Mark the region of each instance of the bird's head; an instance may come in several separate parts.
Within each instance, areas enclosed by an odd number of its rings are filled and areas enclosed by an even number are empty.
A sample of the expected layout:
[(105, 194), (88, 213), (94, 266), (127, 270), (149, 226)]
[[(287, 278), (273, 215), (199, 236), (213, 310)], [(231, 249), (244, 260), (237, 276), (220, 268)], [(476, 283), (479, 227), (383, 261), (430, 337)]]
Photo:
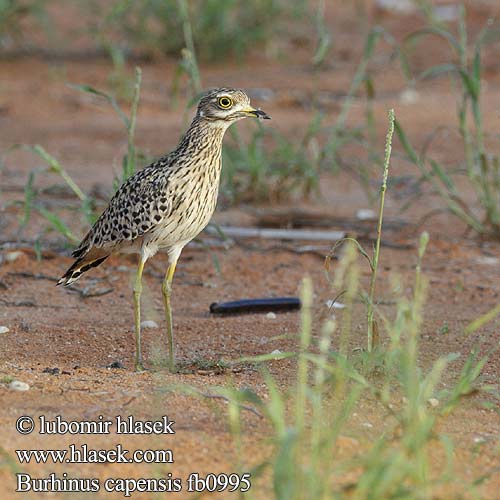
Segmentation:
[(246, 93), (239, 89), (223, 88), (209, 90), (201, 99), (198, 106), (197, 117), (220, 125), (227, 126), (236, 121), (249, 117), (261, 119), (270, 119), (270, 116), (263, 111), (253, 108), (250, 104), (250, 100)]

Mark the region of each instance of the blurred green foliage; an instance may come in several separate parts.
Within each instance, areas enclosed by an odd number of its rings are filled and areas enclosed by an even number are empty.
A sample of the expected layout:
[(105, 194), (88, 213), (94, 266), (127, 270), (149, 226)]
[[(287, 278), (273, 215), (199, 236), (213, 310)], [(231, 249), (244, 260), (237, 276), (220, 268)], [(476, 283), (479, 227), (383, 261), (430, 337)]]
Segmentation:
[[(199, 58), (203, 60), (217, 60), (229, 55), (241, 57), (251, 48), (265, 43), (279, 32), (280, 27), (282, 35), (291, 16), (303, 8), (304, 0), (256, 0), (243, 2), (236, 0), (191, 0), (187, 2), (189, 19), (192, 25), (195, 46)], [(169, 54), (178, 54), (184, 46), (182, 4), (177, 0), (118, 0), (104, 20), (102, 29), (112, 28), (118, 26), (134, 47), (141, 47)]]
[[(52, 32), (65, 35), (61, 19), (66, 19), (65, 15), (52, 16), (56, 9), (61, 15), (67, 8), (71, 29), (76, 22), (76, 32), (106, 50), (118, 46), (129, 51), (139, 51), (144, 53), (178, 55), (185, 46), (184, 24), (186, 20), (186, 12), (192, 27), (194, 42), (197, 54), (201, 60), (208, 61), (220, 60), (227, 56), (242, 57), (252, 48), (261, 47), (272, 40), (285, 36), (289, 31), (289, 22), (306, 10), (306, 0), (254, 0), (250, 1), (228, 0), (116, 0), (109, 2), (94, 0), (87, 1), (35, 0), (0, 0), (0, 48), (8, 39), (21, 39), (28, 43), (34, 43), (30, 38), (31, 33), (24, 21), (30, 22), (34, 18), (46, 24), (52, 20)], [(77, 18), (80, 9), (81, 17)]]
[(50, 37), (50, 21), (48, 13), (46, 9), (47, 0), (0, 0), (0, 48), (8, 42), (11, 42), (22, 37), (24, 27), (23, 20), (28, 17), (34, 19), (37, 25), (43, 28), (47, 37)]
[(452, 49), (453, 55), (446, 63), (434, 65), (412, 78), (415, 85), (424, 80), (445, 75), (449, 77), (457, 101), (457, 126), (463, 150), (463, 157), (453, 171), (466, 177), (470, 187), (474, 190), (476, 198), (473, 205), (464, 198), (463, 188), (459, 187), (451, 170), (438, 160), (432, 156), (431, 146), (442, 125), (436, 126), (425, 146), (420, 153), (413, 146), (401, 123), (396, 123), (396, 132), (407, 158), (421, 173), (420, 181), (427, 181), (442, 199), (447, 210), (459, 218), (471, 228), (479, 233), (496, 238), (500, 238), (500, 157), (493, 151), (487, 151), (487, 140), (492, 135), (485, 131), (483, 123), (482, 86), (484, 81), (482, 60), (485, 47), (500, 38), (500, 30), (490, 19), (471, 43), (466, 23), (466, 12), (463, 4), (459, 9), (459, 14), (456, 27), (450, 26), (446, 27), (436, 26), (430, 19), (427, 26), (408, 35), (402, 44), (403, 68), (410, 72), (409, 55), (419, 41), (432, 36)]

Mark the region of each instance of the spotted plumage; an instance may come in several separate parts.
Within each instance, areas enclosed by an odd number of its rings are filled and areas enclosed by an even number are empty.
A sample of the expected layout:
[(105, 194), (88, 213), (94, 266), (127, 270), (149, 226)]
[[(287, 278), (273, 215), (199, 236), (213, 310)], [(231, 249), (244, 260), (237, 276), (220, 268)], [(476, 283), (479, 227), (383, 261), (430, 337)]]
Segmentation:
[(170, 305), (171, 282), (177, 260), (184, 246), (201, 232), (208, 223), (216, 207), (221, 165), (222, 139), (227, 128), (234, 122), (246, 117), (269, 118), (264, 112), (251, 107), (249, 99), (242, 90), (222, 88), (207, 92), (200, 100), (196, 114), (189, 128), (175, 150), (132, 176), (120, 187), (105, 210), (72, 254), (76, 260), (57, 284), (69, 285), (81, 277), (83, 273), (101, 264), (110, 255), (117, 252), (135, 252), (141, 255), (134, 293), (136, 346), (136, 369), (142, 369), (142, 360), (140, 346), (140, 298), (142, 269), (146, 260), (160, 250), (166, 251), (169, 257), (169, 267), (163, 288), (167, 318), (167, 329), (170, 350), (169, 365), (173, 370), (173, 347)]

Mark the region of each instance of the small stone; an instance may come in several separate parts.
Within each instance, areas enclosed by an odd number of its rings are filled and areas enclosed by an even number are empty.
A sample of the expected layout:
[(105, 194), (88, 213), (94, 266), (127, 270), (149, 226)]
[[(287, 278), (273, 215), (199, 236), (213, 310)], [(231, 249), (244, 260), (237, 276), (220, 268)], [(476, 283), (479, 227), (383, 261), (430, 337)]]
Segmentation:
[(327, 301), (326, 302), (326, 306), (331, 309), (332, 308), (337, 309), (341, 309), (345, 308), (345, 304), (339, 302), (337, 301), (329, 300)]
[(15, 380), (14, 380), (9, 384), (9, 388), (12, 390), (19, 391), (26, 391), (30, 389), (30, 386), (26, 383), (21, 381)]
[(429, 405), (434, 408), (437, 408), (435, 407), (439, 406), (440, 401), (438, 399), (434, 398), (429, 398), (428, 401)]
[(373, 428), (373, 424), (372, 424), (368, 422), (364, 422), (363, 424), (362, 422), (362, 426), (366, 428)]
[(145, 320), (141, 322), (141, 328), (158, 328), (158, 324), (155, 321), (151, 320)]
[(5, 326), (0, 326), (0, 334), (1, 334), (9, 332), (9, 328)]
[(373, 220), (376, 218), (376, 214), (374, 210), (370, 209), (360, 209), (357, 211), (357, 215), (356, 215), (359, 220)]
[(459, 18), (459, 5), (442, 5), (433, 7), (433, 17), (437, 20), (444, 22), (452, 22)]
[(275, 359), (281, 355), (283, 353), (280, 350), (276, 349), (272, 351), (271, 354), (272, 355), (276, 357)]
[(375, 5), (376, 3), (377, 8), (381, 10), (396, 14), (401, 14), (405, 15), (412, 14), (417, 10), (415, 2), (412, 0), (376, 0)]
[(419, 99), (419, 93), (414, 89), (408, 88), (404, 90), (403, 90), (400, 95), (400, 102), (407, 105), (411, 104), (415, 104)]
[(486, 443), (486, 439), (485, 438), (480, 436), (477, 436), (473, 438), (474, 443), (477, 444), (482, 444)]
[(276, 319), (277, 316), (276, 315), (274, 312), (269, 312), (266, 314), (266, 318), (269, 319)]
[(203, 282), (202, 286), (206, 288), (210, 288), (214, 289), (217, 288), (218, 285), (216, 283), (210, 282)]
[(124, 369), (124, 365), (119, 361), (114, 361), (108, 365), (107, 364), (107, 368), (114, 369)]
[(485, 265), (489, 265), (494, 266), (498, 265), (499, 261), (499, 259), (495, 257), (487, 256), (479, 256), (476, 260), (477, 263)]
[(8, 252), (5, 257), (5, 260), (8, 262), (13, 262), (19, 258), (20, 257), (24, 255), (25, 254), (21, 251), (11, 251), (13, 252)]
[(41, 372), (43, 373), (47, 373), (51, 375), (57, 375), (60, 373), (60, 369), (57, 367), (49, 368), (51, 367), (47, 367)]

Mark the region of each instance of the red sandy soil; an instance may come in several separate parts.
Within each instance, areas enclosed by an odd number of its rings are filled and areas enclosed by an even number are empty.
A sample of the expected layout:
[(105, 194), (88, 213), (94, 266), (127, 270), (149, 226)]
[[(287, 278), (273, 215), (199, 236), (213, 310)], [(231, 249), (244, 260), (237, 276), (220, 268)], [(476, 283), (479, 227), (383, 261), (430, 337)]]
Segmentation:
[[(17, 234), (22, 208), (10, 202), (22, 199), (28, 173), (42, 162), (26, 151), (15, 151), (6, 156), (0, 173), (1, 205), (1, 242), (18, 242), (2, 250), (0, 264), (0, 325), (10, 329), (1, 335), (0, 375), (29, 383), (29, 392), (16, 392), (1, 384), (0, 425), (4, 458), (0, 472), (0, 498), (14, 498), (14, 472), (27, 472), (38, 478), (55, 472), (73, 477), (154, 477), (170, 473), (184, 479), (191, 472), (234, 472), (238, 458), (228, 427), (227, 406), (223, 401), (193, 397), (168, 389), (177, 384), (195, 385), (202, 393), (211, 394), (213, 386), (249, 387), (265, 398), (267, 392), (260, 373), (250, 364), (234, 370), (205, 367), (204, 363), (296, 349), (299, 313), (280, 314), (273, 319), (261, 314), (216, 318), (207, 311), (211, 302), (248, 297), (298, 295), (303, 277), (309, 274), (314, 282), (315, 336), (328, 313), (325, 302), (336, 295), (325, 277), (323, 262), (327, 250), (299, 255), (295, 245), (255, 240), (226, 249), (185, 248), (174, 282), (173, 306), (177, 361), (190, 372), (173, 375), (152, 363), (164, 357), (166, 344), (161, 296), (161, 278), (167, 262), (162, 255), (149, 262), (144, 278), (144, 318), (158, 322), (159, 329), (146, 329), (142, 338), (149, 371), (133, 373), (133, 316), (131, 286), (135, 265), (134, 257), (116, 256), (81, 280), (78, 287), (113, 288), (112, 293), (88, 298), (53, 285), (71, 262), (56, 233), (46, 233), (42, 260), (37, 260), (31, 245), (23, 242), (43, 235), (47, 222), (35, 215), (22, 235)], [(390, 276), (397, 274), (410, 290), (417, 258), (418, 235), (424, 228), (431, 237), (423, 268), (429, 283), (419, 362), (425, 367), (448, 353), (462, 353), (447, 369), (441, 388), (455, 380), (468, 353), (477, 344), (485, 353), (499, 342), (499, 320), (492, 321), (471, 337), (464, 336), (464, 326), (499, 303), (500, 243), (480, 240), (453, 216), (442, 213), (416, 225), (425, 214), (444, 205), (426, 186), (422, 198), (405, 213), (400, 213), (406, 194), (388, 189), (387, 218), (406, 221), (401, 229), (387, 229), (383, 239), (402, 248), (382, 247), (378, 295), (391, 299)], [(54, 63), (41, 60), (0, 61), (0, 150), (17, 143), (40, 144), (58, 159), (86, 193), (97, 186), (108, 190), (127, 145), (121, 122), (105, 105), (67, 87), (66, 82), (91, 84), (106, 89), (110, 66), (106, 60)], [(255, 56), (242, 65), (222, 64), (202, 68), (204, 87), (223, 85), (274, 91), (271, 100), (253, 100), (274, 118), (264, 125), (298, 137), (312, 113), (307, 104), (316, 91), (346, 94), (363, 42), (348, 8), (339, 16), (328, 12), (336, 31), (330, 66), (317, 73), (310, 69), (310, 47), (297, 47), (297, 58), (281, 54), (278, 61)], [(500, 465), (498, 412), (482, 407), (483, 395), (472, 395), (449, 417), (438, 424), (438, 430), (453, 438), (457, 481), (436, 492), (436, 498), (458, 498), (463, 485)], [(419, 83), (417, 101), (407, 104), (400, 99), (405, 84), (397, 65), (388, 63), (374, 68), (377, 93), (375, 105), (381, 149), (385, 132), (386, 110), (392, 107), (414, 143), (419, 147), (436, 126), (455, 124), (455, 98), (446, 79)], [(143, 64), (143, 82), (137, 129), (137, 145), (155, 157), (174, 147), (185, 124), (183, 98), (173, 103), (169, 91), (176, 65), (173, 61)], [(167, 414), (175, 423), (176, 434), (157, 437), (104, 435), (88, 436), (22, 436), (15, 431), (15, 421), (21, 414), (83, 420), (132, 415), (138, 419), (155, 419)], [(175, 464), (21, 465), (14, 458), (14, 449), (62, 449), (74, 442), (108, 450), (119, 443), (129, 449), (173, 449)], [(354, 218), (358, 209), (369, 205), (353, 172), (322, 176), (321, 194), (312, 201), (293, 200), (278, 207), (325, 213), (334, 218)], [(338, 444), (342, 455), (362, 453), (388, 424), (376, 402), (362, 399)], [(244, 471), (264, 460), (270, 453), (267, 424), (252, 412), (244, 412)], [(485, 59), (484, 130), (497, 131), (500, 84), (497, 58)], [(268, 210), (277, 206), (244, 206), (228, 209), (223, 203), (214, 221), (237, 225), (255, 224), (255, 209)], [(462, 158), (457, 133), (438, 136), (432, 151), (448, 166)], [(45, 194), (51, 208), (61, 207), (61, 214), (76, 234), (83, 235), (87, 225), (63, 208), (74, 200)], [(283, 389), (294, 384), (294, 361), (272, 361), (268, 367)], [(413, 19), (386, 15), (377, 18), (399, 38), (415, 27)], [(350, 343), (352, 348), (365, 345), (364, 309), (358, 306)], [(500, 475), (497, 470), (477, 490), (481, 498), (498, 498)], [(499, 358), (493, 354), (482, 371), (482, 382), (496, 384), (500, 373)], [(393, 174), (418, 175), (396, 155), (391, 166)], [(253, 485), (255, 498), (270, 498), (269, 485), (265, 477)], [(362, 120), (363, 104), (356, 100), (348, 122), (355, 124)], [(323, 106), (333, 122), (342, 101), (331, 99)], [(37, 177), (37, 186), (45, 187), (61, 182), (56, 176)], [(430, 449), (435, 468), (443, 465), (442, 449)], [(470, 24), (476, 32), (485, 14), (479, 7)], [(252, 127), (246, 123), (237, 125), (245, 137)], [(368, 268), (362, 267), (362, 285), (368, 285)], [(381, 308), (390, 316), (395, 310), (390, 302)], [(463, 197), (474, 203), (473, 192), (464, 190)], [(123, 363), (124, 369), (107, 368), (114, 361)], [(498, 139), (488, 145), (499, 154)], [(57, 375), (44, 372), (45, 368), (59, 368)], [(433, 50), (433, 63), (444, 54)], [(215, 270), (213, 254), (220, 264), (220, 274)], [(421, 54), (423, 68), (431, 62)]]

